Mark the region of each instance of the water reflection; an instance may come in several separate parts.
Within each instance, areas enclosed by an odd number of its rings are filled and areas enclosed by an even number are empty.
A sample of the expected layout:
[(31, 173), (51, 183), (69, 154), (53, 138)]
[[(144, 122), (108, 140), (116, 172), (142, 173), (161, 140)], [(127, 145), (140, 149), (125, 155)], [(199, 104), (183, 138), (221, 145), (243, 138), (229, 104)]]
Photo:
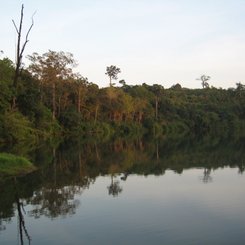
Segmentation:
[[(18, 191), (16, 190), (15, 196), (17, 212), (18, 228), (18, 232), (20, 243), (22, 245), (24, 244), (24, 235), (28, 242), (28, 244), (31, 244), (31, 237), (28, 232), (27, 227), (26, 229), (25, 219), (24, 215), (26, 214), (23, 203), (21, 201), (18, 194)], [(16, 181), (14, 184), (17, 190), (17, 188)]]
[(51, 187), (49, 188), (42, 188), (39, 190), (34, 192), (32, 197), (28, 200), (28, 204), (33, 204), (33, 210), (29, 211), (30, 215), (38, 218), (43, 215), (50, 218), (55, 218), (59, 216), (66, 217), (67, 215), (71, 215), (75, 214), (75, 210), (80, 204), (79, 200), (75, 200), (75, 194), (81, 194), (82, 192), (80, 186), (66, 186), (68, 187), (58, 188)]
[[(25, 221), (25, 216), (37, 218), (43, 216), (53, 219), (60, 217), (65, 217), (74, 215), (81, 204), (83, 192), (91, 186), (99, 176), (110, 176), (110, 181), (105, 187), (109, 196), (116, 197), (124, 193), (122, 183), (127, 181), (130, 174), (145, 175), (164, 175), (166, 171), (170, 169), (181, 175), (185, 169), (196, 168), (203, 169), (203, 175), (200, 180), (204, 183), (211, 183), (215, 180), (212, 174), (216, 169), (226, 167), (237, 168), (239, 174), (243, 174), (245, 169), (244, 158), (245, 160), (244, 143), (243, 139), (230, 140), (226, 141), (222, 139), (203, 139), (200, 141), (194, 141), (188, 138), (178, 140), (174, 139), (156, 140), (154, 141), (137, 139), (133, 141), (122, 140), (118, 139), (107, 144), (100, 144), (96, 142), (87, 143), (66, 141), (55, 148), (40, 147), (32, 151), (30, 155), (39, 168), (39, 171), (23, 177), (15, 179), (10, 179), (0, 182), (0, 233), (4, 232), (8, 224), (13, 217), (18, 217), (19, 237), (21, 245), (24, 243), (24, 236), (29, 244), (31, 241), (31, 235), (28, 231), (28, 225)], [(24, 210), (27, 205), (29, 208), (26, 214)]]
[(19, 191), (20, 185), (19, 187), (18, 182), (16, 178), (12, 178), (14, 179), (9, 180), (6, 187), (3, 188), (7, 190), (2, 190), (1, 194), (0, 211), (0, 231), (6, 230), (6, 225), (10, 223), (13, 216), (16, 216), (17, 220), (17, 228), (18, 240), (21, 245), (25, 243), (24, 242), (26, 239), (29, 245), (31, 242), (31, 237), (29, 233), (26, 225), (25, 218), (26, 212), (24, 207), (25, 201), (25, 199), (20, 197), (20, 193), (23, 191)]
[(212, 182), (211, 172), (211, 168), (204, 168), (203, 175), (201, 179), (202, 179), (203, 183), (207, 183)]
[(118, 196), (122, 191), (123, 190), (121, 186), (120, 188), (120, 182), (118, 180), (114, 180), (114, 176), (112, 174), (111, 177), (111, 182), (109, 186), (108, 187), (107, 186), (109, 195), (112, 195), (114, 197)]

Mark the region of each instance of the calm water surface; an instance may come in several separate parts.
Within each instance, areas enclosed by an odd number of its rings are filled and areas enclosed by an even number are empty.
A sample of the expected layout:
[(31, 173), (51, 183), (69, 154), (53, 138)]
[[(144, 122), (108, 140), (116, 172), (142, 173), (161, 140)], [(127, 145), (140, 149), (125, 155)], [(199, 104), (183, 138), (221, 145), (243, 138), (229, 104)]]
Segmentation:
[(156, 142), (150, 145), (140, 142), (132, 144), (114, 142), (113, 144), (98, 146), (93, 144), (89, 146), (69, 147), (65, 145), (59, 149), (47, 151), (47, 158), (41, 157), (44, 152), (36, 152), (35, 159), (40, 161), (40, 170), (27, 176), (15, 179), (7, 179), (1, 183), (0, 206), (0, 244), (129, 244), (245, 244), (245, 185), (243, 144), (235, 144), (233, 149), (231, 145), (216, 143), (213, 151), (202, 144), (191, 148), (185, 144), (168, 146), (164, 143)]

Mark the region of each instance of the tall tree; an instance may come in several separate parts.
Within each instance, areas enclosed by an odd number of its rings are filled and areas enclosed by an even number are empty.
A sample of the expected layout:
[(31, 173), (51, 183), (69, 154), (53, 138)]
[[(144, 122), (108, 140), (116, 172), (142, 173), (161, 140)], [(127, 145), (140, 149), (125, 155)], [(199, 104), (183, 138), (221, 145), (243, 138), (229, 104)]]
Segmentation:
[(111, 88), (114, 84), (113, 85), (112, 80), (116, 80), (119, 78), (117, 77), (120, 72), (121, 72), (120, 68), (117, 67), (113, 65), (110, 66), (106, 68), (106, 72), (105, 74), (109, 76), (109, 83)]
[(41, 81), (41, 86), (45, 84), (51, 87), (52, 101), (52, 116), (54, 120), (56, 116), (56, 89), (57, 83), (69, 79), (73, 74), (72, 68), (76, 66), (76, 63), (71, 53), (66, 53), (61, 51), (59, 52), (49, 50), (48, 52), (41, 55), (35, 53), (28, 57), (31, 62), (29, 69), (35, 77)]
[(158, 116), (159, 102), (161, 98), (161, 97), (163, 94), (164, 89), (163, 86), (156, 84), (154, 84), (151, 88), (150, 86), (150, 90), (153, 92), (155, 99), (155, 119), (158, 120)]
[[(28, 41), (29, 34), (34, 24), (33, 15), (32, 18), (32, 22), (25, 36), (25, 38), (23, 44), (21, 44), (22, 35), (22, 31), (24, 14), (24, 6), (22, 3), (21, 11), (21, 15), (19, 24), (18, 28), (14, 20), (12, 20), (13, 23), (16, 31), (17, 33), (17, 39), (16, 56), (16, 60), (15, 73), (13, 82), (13, 86), (15, 90), (15, 92), (16, 93), (18, 82), (20, 75), (21, 68), (23, 55), (25, 48), (29, 40)], [(16, 104), (16, 95), (15, 93), (14, 95), (12, 101), (12, 108), (15, 108)]]
[(75, 82), (77, 86), (77, 110), (79, 114), (81, 111), (81, 100), (82, 90), (86, 90), (86, 88), (88, 84), (88, 78), (84, 77), (83, 78), (80, 74), (76, 74), (76, 77)]

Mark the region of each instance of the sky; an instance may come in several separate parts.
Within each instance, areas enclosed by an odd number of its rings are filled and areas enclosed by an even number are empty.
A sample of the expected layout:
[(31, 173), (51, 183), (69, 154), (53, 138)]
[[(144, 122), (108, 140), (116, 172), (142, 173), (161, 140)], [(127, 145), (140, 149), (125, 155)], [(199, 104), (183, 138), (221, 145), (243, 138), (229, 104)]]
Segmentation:
[(68, 0), (10, 0), (1, 2), (0, 29), (1, 30), (0, 49), (4, 52), (0, 58), (6, 57), (15, 60), (15, 46), (17, 38), (12, 19), (17, 23), (20, 17), (21, 4), (24, 4), (24, 34), (31, 23), (31, 18), (34, 12), (34, 26), (29, 36), (29, 40), (25, 52), (24, 64), (29, 65), (26, 56), (35, 52), (42, 54), (49, 50), (71, 52), (79, 64), (76, 71), (101, 87), (109, 86), (109, 79), (105, 74), (107, 66), (115, 65), (121, 69), (119, 80), (124, 79), (128, 85), (132, 85), (145, 83), (150, 84), (160, 84), (166, 88), (178, 83), (187, 88), (201, 88), (201, 82), (196, 79), (203, 75), (211, 76), (209, 83), (211, 86), (224, 88), (235, 87), (238, 82), (244, 83), (245, 77), (245, 0)]

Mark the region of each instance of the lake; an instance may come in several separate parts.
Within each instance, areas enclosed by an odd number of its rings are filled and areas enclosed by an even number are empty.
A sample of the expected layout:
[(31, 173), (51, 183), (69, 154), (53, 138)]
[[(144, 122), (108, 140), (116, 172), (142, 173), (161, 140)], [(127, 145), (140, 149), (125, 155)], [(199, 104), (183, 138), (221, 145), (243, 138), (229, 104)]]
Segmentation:
[(108, 143), (67, 141), (54, 148), (45, 144), (29, 152), (29, 156), (38, 167), (38, 171), (22, 177), (5, 179), (0, 181), (0, 244), (132, 244), (245, 244), (245, 236), (244, 232), (245, 224), (245, 154), (244, 149), (245, 143), (243, 138), (220, 139), (207, 137), (196, 139), (189, 138), (175, 139), (166, 138), (159, 140), (127, 140), (117, 139)]

